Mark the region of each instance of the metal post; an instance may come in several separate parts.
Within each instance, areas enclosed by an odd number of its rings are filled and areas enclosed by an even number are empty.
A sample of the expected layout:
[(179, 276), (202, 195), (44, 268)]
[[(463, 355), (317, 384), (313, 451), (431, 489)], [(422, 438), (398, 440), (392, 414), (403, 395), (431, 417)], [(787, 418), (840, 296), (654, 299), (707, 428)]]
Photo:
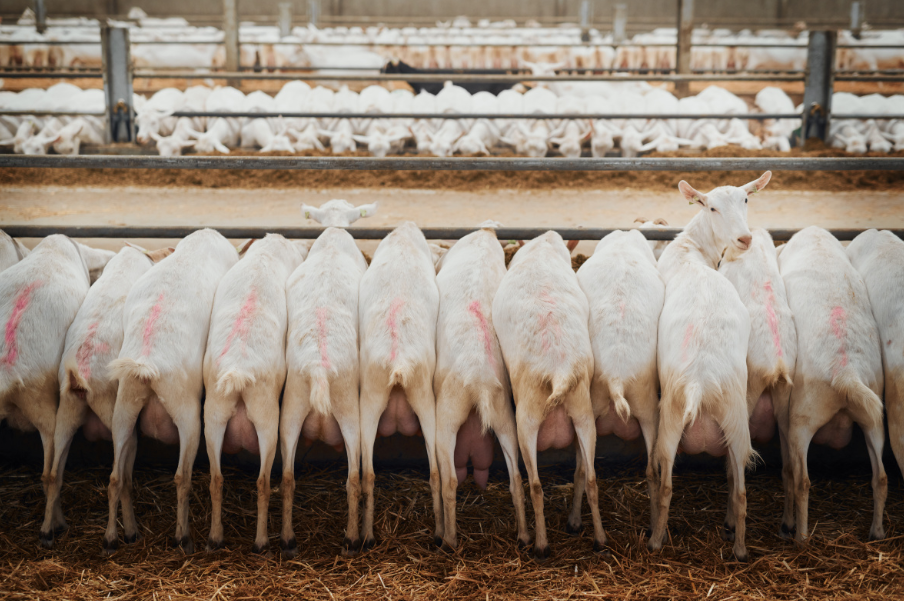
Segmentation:
[(36, 29), (38, 33), (43, 33), (46, 29), (46, 9), (44, 0), (35, 0)]
[(133, 129), (134, 118), (132, 102), (133, 98), (131, 70), (129, 32), (127, 28), (104, 25), (101, 30), (103, 72), (107, 121), (107, 136), (109, 142), (128, 142), (134, 140)]
[[(230, 72), (236, 72), (239, 70), (240, 52), (238, 30), (238, 19), (236, 5), (236, 0), (223, 0), (223, 7), (225, 54), (225, 69)], [(230, 85), (240, 85), (239, 81), (230, 81)]]
[(292, 27), (292, 2), (280, 2), (278, 5), (278, 23), (281, 37), (286, 37), (291, 35)]
[(320, 15), (320, 4), (319, 0), (308, 0), (308, 21), (311, 26), (317, 27)]
[(856, 39), (860, 39), (863, 19), (862, 4), (860, 1), (855, 1), (851, 3), (850, 14), (850, 29), (853, 35)]
[(837, 35), (835, 31), (811, 31), (809, 37), (806, 78), (803, 105), (803, 117), (801, 133), (801, 144), (803, 145), (807, 139), (815, 137), (827, 141), (834, 81), (834, 65)]
[(621, 3), (615, 5), (614, 15), (613, 36), (614, 42), (618, 43), (626, 39), (627, 12), (627, 4)]
[(590, 0), (581, 0), (580, 13), (581, 42), (590, 42), (590, 33), (589, 33), (591, 17), (591, 9)]
[[(691, 49), (693, 25), (694, 0), (678, 0), (678, 29), (676, 55), (676, 61), (677, 71), (679, 75), (689, 75), (691, 72)], [(675, 87), (676, 96), (683, 97), (689, 94), (689, 82), (678, 82)]]

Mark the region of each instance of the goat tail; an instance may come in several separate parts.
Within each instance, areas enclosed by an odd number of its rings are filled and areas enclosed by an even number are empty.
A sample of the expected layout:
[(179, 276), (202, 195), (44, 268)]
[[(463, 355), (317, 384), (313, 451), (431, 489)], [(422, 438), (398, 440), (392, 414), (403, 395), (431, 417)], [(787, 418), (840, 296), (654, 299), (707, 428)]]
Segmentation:
[(156, 366), (151, 365), (143, 360), (137, 360), (130, 358), (119, 358), (111, 362), (108, 367), (111, 373), (113, 378), (120, 380), (131, 378), (146, 382), (159, 378), (160, 374)]
[(242, 392), (249, 386), (255, 383), (256, 379), (252, 374), (240, 370), (230, 369), (219, 376), (217, 383), (217, 390), (224, 394), (230, 394), (234, 392)]
[(329, 381), (326, 372), (322, 367), (317, 367), (310, 375), (310, 402), (313, 409), (321, 416), (326, 416), (331, 415), (330, 388)]
[(881, 425), (883, 421), (884, 407), (881, 398), (861, 381), (859, 377), (851, 370), (845, 370), (832, 379), (832, 387), (844, 394), (850, 404), (857, 408), (868, 416), (873, 424)]
[(626, 424), (631, 416), (630, 407), (624, 396), (624, 385), (619, 379), (615, 378), (609, 380), (608, 384), (610, 397), (611, 398), (617, 414)]

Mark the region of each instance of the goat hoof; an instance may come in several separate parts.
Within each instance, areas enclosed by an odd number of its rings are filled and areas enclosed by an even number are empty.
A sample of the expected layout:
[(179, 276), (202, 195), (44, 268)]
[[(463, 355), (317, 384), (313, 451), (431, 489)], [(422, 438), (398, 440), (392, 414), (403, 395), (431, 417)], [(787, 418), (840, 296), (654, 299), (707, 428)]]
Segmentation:
[(600, 543), (594, 540), (593, 547), (594, 552), (606, 558), (611, 557), (611, 552), (608, 547), (606, 543)]
[(361, 550), (364, 551), (368, 550), (372, 548), (376, 545), (375, 537), (366, 537), (361, 547)]
[(54, 544), (54, 535), (52, 531), (47, 533), (43, 532), (40, 532), (39, 537), (39, 542), (42, 547), (46, 549), (51, 549)]
[(533, 553), (533, 557), (536, 562), (541, 563), (546, 562), (549, 558), (551, 553), (550, 548), (547, 544), (546, 546), (542, 547), (534, 547)]
[(884, 532), (877, 533), (875, 534), (871, 532), (869, 535), (868, 540), (870, 542), (881, 540), (882, 540), (886, 537), (885, 536)]
[(722, 540), (729, 541), (733, 542), (735, 538), (735, 528), (732, 527), (725, 523), (722, 530), (721, 535)]
[(137, 532), (131, 535), (125, 534), (124, 537), (124, 542), (127, 544), (133, 544), (141, 540), (142, 536)]
[(742, 550), (744, 551), (739, 552), (735, 551), (734, 554), (737, 561), (742, 562), (747, 562), (749, 558), (749, 555), (746, 549)]
[(444, 542), (442, 537), (437, 535), (434, 535), (433, 541), (435, 546), (440, 549), (443, 545), (443, 541)]
[(64, 524), (57, 526), (52, 529), (52, 533), (54, 537), (58, 537), (68, 531), (69, 527), (65, 522)]
[(282, 557), (286, 559), (294, 558), (298, 554), (298, 550), (296, 537), (293, 537), (287, 541), (280, 541), (281, 547)]
[(440, 547), (439, 546), (440, 551), (441, 551), (447, 554), (453, 554), (456, 552), (456, 548), (444, 541), (443, 541)]
[(579, 536), (583, 530), (583, 524), (579, 522), (577, 525), (573, 525), (569, 522), (566, 522), (565, 528), (565, 532), (570, 535), (575, 536)]
[(194, 554), (194, 547), (192, 538), (189, 536), (185, 536), (177, 540), (176, 546), (182, 549), (185, 554)]
[(256, 554), (265, 554), (269, 552), (270, 547), (269, 542), (266, 542), (260, 545), (254, 543), (252, 547), (252, 552)]
[(104, 539), (103, 548), (103, 554), (107, 556), (112, 555), (118, 548), (119, 544), (117, 539), (110, 541)]
[(531, 545), (531, 541), (529, 539), (527, 540), (523, 540), (519, 538), (517, 541), (517, 545), (520, 550), (524, 550), (528, 549)]
[(786, 540), (790, 540), (794, 538), (796, 533), (796, 526), (789, 527), (784, 523), (782, 523), (780, 529), (779, 533), (779, 537)]
[(219, 541), (209, 538), (206, 547), (206, 552), (214, 552), (219, 551), (225, 548), (225, 544), (224, 540), (219, 540)]
[(357, 555), (361, 547), (361, 540), (352, 540), (345, 536), (343, 543), (341, 554), (346, 557), (352, 557)]

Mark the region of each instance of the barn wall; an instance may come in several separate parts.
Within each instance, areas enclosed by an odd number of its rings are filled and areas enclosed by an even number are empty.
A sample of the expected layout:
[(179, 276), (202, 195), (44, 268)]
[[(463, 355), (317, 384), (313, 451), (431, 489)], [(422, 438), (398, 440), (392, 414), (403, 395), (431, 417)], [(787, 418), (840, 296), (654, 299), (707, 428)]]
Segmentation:
[[(381, 17), (390, 20), (446, 18), (462, 14), (474, 17), (510, 17), (522, 20), (533, 16), (548, 20), (568, 18), (576, 21), (581, 0), (342, 0), (320, 0), (323, 17)], [(738, 0), (696, 0), (696, 13), (700, 23), (725, 24), (737, 27), (787, 25), (801, 19), (814, 24), (844, 24), (848, 23), (851, 0), (762, 0), (755, 2), (742, 2)], [(132, 6), (139, 6), (152, 16), (178, 16), (206, 21), (216, 20), (222, 12), (222, 0), (198, 0), (188, 3), (181, 0), (45, 0), (49, 15), (74, 15), (101, 16), (109, 14), (124, 15)], [(615, 4), (626, 3), (630, 29), (672, 25), (675, 19), (676, 1), (672, 0), (592, 0), (596, 23), (604, 27), (611, 22)], [(878, 27), (904, 24), (904, 3), (899, 0), (870, 0), (865, 3), (867, 20)], [(240, 16), (276, 18), (278, 0), (237, 0)], [(0, 5), (0, 14), (8, 19), (33, 5), (33, 0), (4, 0)], [(292, 0), (294, 14), (303, 22), (308, 0)]]

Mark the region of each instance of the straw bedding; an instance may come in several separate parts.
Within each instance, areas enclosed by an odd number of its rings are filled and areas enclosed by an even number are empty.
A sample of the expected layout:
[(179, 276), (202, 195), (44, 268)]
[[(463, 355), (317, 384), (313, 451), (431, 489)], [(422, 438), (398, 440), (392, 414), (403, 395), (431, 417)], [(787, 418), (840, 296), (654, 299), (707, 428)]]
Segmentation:
[[(901, 563), (904, 505), (900, 483), (895, 478), (890, 487), (886, 523), (888, 540), (865, 544), (872, 506), (869, 473), (814, 473), (809, 512), (815, 536), (805, 550), (777, 538), (782, 499), (780, 471), (761, 468), (748, 477), (748, 564), (726, 561), (732, 550), (719, 537), (726, 497), (723, 472), (677, 468), (669, 540), (661, 554), (648, 554), (644, 545), (649, 503), (640, 463), (626, 467), (599, 467), (600, 508), (613, 553), (608, 561), (591, 553), (589, 513), (585, 502), (584, 535), (574, 539), (563, 532), (571, 495), (570, 468), (547, 468), (542, 473), (553, 558), (540, 566), (517, 548), (512, 507), (504, 470), (493, 470), (489, 489), (482, 494), (470, 480), (458, 490), (460, 551), (449, 556), (433, 548), (433, 520), (426, 474), (415, 471), (377, 471), (375, 530), (379, 544), (372, 550), (349, 560), (338, 555), (346, 517), (344, 466), (299, 469), (294, 514), (300, 554), (292, 561), (251, 553), (256, 510), (254, 474), (227, 470), (224, 507), (227, 550), (208, 555), (203, 549), (209, 524), (208, 476), (196, 469), (191, 508), (197, 554), (188, 556), (165, 545), (175, 521), (175, 496), (171, 470), (159, 468), (136, 469), (136, 510), (144, 538), (136, 545), (124, 546), (110, 559), (99, 555), (106, 516), (107, 467), (68, 472), (62, 499), (71, 530), (58, 538), (54, 551), (42, 550), (36, 543), (44, 505), (37, 467), (0, 468), (0, 597), (39, 599), (109, 598), (114, 599), (437, 599), (702, 598), (725, 599), (899, 598), (904, 592)], [(271, 544), (278, 548), (279, 496), (272, 496), (270, 508)]]

